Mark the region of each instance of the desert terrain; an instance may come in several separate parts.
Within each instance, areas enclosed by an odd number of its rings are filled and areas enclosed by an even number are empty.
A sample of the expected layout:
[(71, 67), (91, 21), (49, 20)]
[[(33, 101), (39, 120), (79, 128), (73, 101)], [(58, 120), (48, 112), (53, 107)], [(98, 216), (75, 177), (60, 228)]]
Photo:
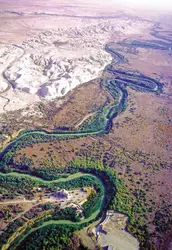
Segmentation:
[[(1, 112), (14, 110), (27, 107), (32, 103), (37, 102), (41, 99), (49, 100), (63, 96), (69, 91), (79, 85), (87, 82), (100, 76), (105, 67), (111, 62), (112, 58), (104, 49), (105, 44), (111, 40), (116, 41), (123, 38), (126, 35), (130, 35), (139, 33), (143, 34), (146, 28), (151, 27), (150, 23), (145, 21), (144, 24), (139, 20), (132, 21), (127, 17), (120, 18), (113, 16), (108, 19), (104, 18), (98, 18), (98, 13), (93, 17), (81, 15), (76, 16), (76, 11), (70, 14), (65, 14), (68, 13), (65, 5), (60, 7), (60, 13), (56, 15), (52, 10), (49, 13), (45, 8), (46, 14), (40, 10), (35, 13), (31, 7), (22, 10), (18, 7), (16, 11), (11, 11), (1, 10), (1, 16), (4, 23), (1, 27), (1, 35), (3, 38), (1, 41), (1, 90)], [(16, 31), (17, 35), (17, 44), (14, 44), (16, 37)], [(7, 104), (5, 98), (12, 101)], [(15, 19), (15, 27), (12, 25)]]
[[(0, 249), (44, 249), (46, 238), (47, 249), (105, 249), (135, 250), (142, 249), (171, 250), (171, 192), (172, 128), (171, 123), (172, 111), (171, 104), (172, 36), (171, 13), (147, 11), (122, 6), (118, 4), (109, 5), (79, 1), (33, 1), (0, 1), (0, 177), (1, 181), (0, 188), (0, 219)], [(56, 195), (57, 191), (66, 195), (62, 200)], [(60, 240), (66, 236), (66, 245)]]

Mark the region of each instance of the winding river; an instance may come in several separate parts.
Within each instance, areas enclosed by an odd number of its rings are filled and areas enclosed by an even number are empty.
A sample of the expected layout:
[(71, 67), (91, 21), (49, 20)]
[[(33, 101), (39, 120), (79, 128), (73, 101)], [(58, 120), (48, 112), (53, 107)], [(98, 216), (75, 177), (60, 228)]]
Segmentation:
[[(141, 73), (136, 71), (129, 71), (122, 69), (117, 68), (116, 66), (127, 62), (127, 59), (123, 56), (125, 47), (147, 48), (159, 50), (172, 50), (172, 38), (170, 33), (168, 32), (161, 31), (160, 27), (156, 24), (153, 29), (151, 34), (156, 38), (153, 40), (147, 41), (123, 41), (116, 44), (112, 43), (105, 45), (105, 50), (112, 55), (113, 59), (112, 63), (105, 68), (105, 71), (111, 73), (111, 77), (107, 79), (102, 80), (102, 84), (105, 90), (110, 92), (114, 98), (114, 102), (108, 109), (104, 115), (105, 121), (102, 127), (95, 130), (88, 130), (90, 129), (81, 130), (79, 127), (77, 131), (54, 131), (54, 133), (48, 133), (44, 131), (26, 131), (21, 134), (7, 145), (0, 154), (0, 168), (3, 172), (3, 169), (8, 167), (13, 156), (17, 150), (30, 144), (42, 142), (53, 141), (65, 139), (77, 138), (83, 136), (93, 135), (97, 135), (109, 132), (111, 128), (113, 119), (125, 110), (127, 102), (128, 93), (126, 88), (127, 86), (137, 91), (145, 92), (149, 92), (157, 94), (161, 93), (162, 91), (163, 84), (157, 80), (152, 78), (148, 77)], [(61, 224), (67, 224), (72, 223), (69, 221), (50, 221), (44, 223), (41, 227), (46, 226), (52, 223)], [(83, 174), (79, 173), (71, 177), (64, 178), (64, 180), (60, 179), (57, 181), (66, 181), (70, 178), (74, 178), (78, 177)], [(10, 173), (2, 175), (6, 176), (15, 176), (19, 175), (23, 177), (23, 174), (15, 173)], [(87, 219), (87, 222), (91, 220), (96, 217), (99, 212), (98, 210), (97, 212)], [(40, 179), (35, 177), (28, 177), (28, 175), (24, 175), (25, 177), (29, 178), (33, 178), (40, 181)], [(38, 230), (40, 227), (36, 227), (38, 228), (31, 230), (33, 231)], [(84, 221), (80, 222), (84, 224)]]
[[(6, 174), (0, 173), (0, 177), (17, 177), (15, 178), (21, 177), (29, 179), (35, 183), (37, 185), (56, 184), (65, 183), (84, 177), (90, 177), (94, 179), (102, 186), (103, 190), (103, 194), (100, 198), (100, 208), (95, 211), (88, 217), (78, 222), (73, 222), (69, 220), (52, 220), (46, 221), (40, 226), (38, 226), (32, 229), (27, 233), (25, 234), (23, 240), (22, 238), (22, 242), (27, 236), (43, 227), (53, 224), (58, 225), (64, 224), (69, 225), (76, 225), (74, 224), (80, 225), (94, 221), (100, 213), (104, 205), (105, 193), (105, 188), (100, 178), (92, 174), (80, 172), (75, 173), (70, 175), (65, 178), (60, 178), (57, 180), (46, 181), (41, 178), (36, 177), (32, 176), (29, 176), (26, 174), (13, 173), (15, 172)], [(3, 245), (2, 250), (4, 250), (9, 249), (9, 245), (10, 247), (12, 242), (13, 244), (13, 240), (7, 244)], [(2, 230), (6, 230), (6, 227), (8, 227), (8, 223), (7, 226)], [(0, 234), (0, 240), (3, 235), (1, 236)], [(20, 235), (21, 234), (19, 234), (16, 238)], [(6, 181), (8, 181), (7, 178)]]
[(126, 89), (127, 86), (137, 91), (146, 92), (151, 92), (156, 94), (162, 92), (163, 84), (157, 80), (153, 78), (148, 77), (141, 73), (136, 71), (128, 71), (123, 69), (121, 70), (115, 66), (128, 62), (121, 51), (126, 47), (149, 48), (153, 49), (166, 50), (170, 50), (172, 45), (172, 39), (166, 37), (160, 34), (160, 27), (157, 25), (155, 25), (152, 32), (153, 36), (160, 40), (140, 41), (123, 41), (116, 44), (114, 43), (110, 43), (105, 45), (105, 50), (112, 55), (113, 59), (112, 63), (105, 68), (105, 71), (111, 73), (112, 77), (107, 79), (102, 80), (102, 84), (105, 90), (110, 92), (114, 99), (114, 104), (110, 106), (108, 110), (105, 115), (105, 121), (106, 121), (102, 127), (97, 126), (97, 130), (91, 130), (87, 129), (83, 130), (78, 129), (77, 131), (60, 131), (60, 130), (50, 133), (43, 131), (34, 130), (30, 131), (25, 131), (8, 144), (0, 154), (0, 158), (2, 163), (6, 153), (10, 151), (14, 152), (16, 148), (24, 147), (27, 146), (26, 141), (32, 140), (32, 143), (37, 143), (45, 141), (51, 141), (74, 138), (91, 135), (97, 135), (109, 132), (111, 128), (113, 119), (121, 113), (125, 109), (127, 102), (128, 93)]

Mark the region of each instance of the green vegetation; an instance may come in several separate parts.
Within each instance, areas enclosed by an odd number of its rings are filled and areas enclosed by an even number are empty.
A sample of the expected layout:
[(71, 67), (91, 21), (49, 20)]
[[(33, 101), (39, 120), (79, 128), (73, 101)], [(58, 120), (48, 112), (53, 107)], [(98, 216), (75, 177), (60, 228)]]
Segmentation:
[(41, 131), (29, 131), (23, 132), (15, 139), (8, 145), (0, 155), (0, 171), (7, 173), (13, 171), (13, 165), (18, 167), (22, 166), (27, 169), (32, 165), (33, 161), (31, 159), (27, 159), (24, 155), (20, 163), (13, 159), (14, 154), (19, 150), (28, 146), (42, 142), (52, 142), (58, 140), (66, 140), (71, 139), (78, 138), (82, 136), (103, 134), (104, 133), (108, 133), (111, 128), (112, 124), (112, 120), (121, 112), (125, 110), (127, 99), (127, 91), (123, 88), (115, 81), (109, 79), (101, 84), (111, 93), (115, 100), (114, 104), (109, 105), (108, 101), (97, 113), (96, 115), (91, 118), (90, 117), (91, 121), (89, 120), (84, 123), (78, 131), (66, 131), (64, 130), (56, 131), (53, 133), (48, 133)]
[(45, 181), (38, 178), (25, 175), (23, 174), (20, 178), (20, 174), (17, 174), (13, 173), (11, 177), (11, 175), (6, 175), (0, 174), (0, 182), (1, 188), (4, 188), (10, 192), (14, 194), (26, 194), (31, 193), (34, 187), (38, 187), (47, 189), (52, 192), (56, 191), (60, 188), (61, 189), (66, 189), (68, 190), (77, 188), (81, 188), (87, 186), (95, 186), (95, 188), (97, 184), (98, 188), (101, 184), (100, 180), (98, 179), (94, 176), (87, 174), (81, 174), (81, 172), (79, 178), (75, 173), (74, 177), (70, 176), (64, 179), (60, 179), (52, 181)]
[[(144, 202), (145, 192), (139, 190), (132, 192), (127, 189), (123, 180), (118, 177), (114, 169), (104, 166), (101, 160), (94, 160), (88, 157), (79, 156), (72, 160), (64, 170), (67, 171), (68, 175), (62, 178), (54, 180), (56, 170), (51, 169), (50, 174), (47, 170), (47, 174), (46, 179), (49, 181), (44, 181), (39, 178), (34, 177), (30, 177), (27, 175), (14, 173), (4, 174), (0, 174), (1, 189), (7, 192), (13, 191), (8, 195), (16, 195), (21, 193), (32, 198), (32, 190), (35, 186), (51, 192), (54, 192), (60, 188), (70, 189), (86, 187), (92, 187), (94, 191), (88, 197), (86, 202), (82, 205), (85, 218), (89, 218), (88, 222), (90, 222), (90, 218), (94, 213), (96, 211), (104, 211), (107, 209), (114, 209), (125, 214), (129, 217), (129, 222), (127, 228), (132, 234), (139, 239), (141, 249), (146, 249), (149, 245), (149, 236), (147, 226), (145, 223), (145, 219), (150, 208)], [(56, 208), (54, 213), (50, 212), (43, 217), (40, 217), (38, 221), (31, 227), (36, 229), (43, 228), (47, 225), (55, 224), (60, 220), (64, 225), (66, 221), (81, 222), (79, 225), (83, 226), (84, 221), (80, 220), (81, 218), (72, 210), (67, 210), (59, 212), (58, 208)], [(18, 242), (17, 238), (21, 239), (25, 238), (22, 232), (15, 240)], [(27, 227), (25, 230), (26, 234), (33, 231)], [(105, 196), (102, 204), (102, 198), (105, 190)], [(161, 228), (158, 223), (156, 219), (157, 227)], [(62, 175), (62, 169), (56, 169), (60, 171)], [(83, 171), (85, 174), (78, 172)], [(75, 173), (72, 175), (68, 174), (70, 173)], [(60, 214), (63, 213), (64, 217)], [(163, 227), (160, 231), (164, 230)], [(75, 176), (74, 180), (72, 176)], [(92, 218), (95, 219), (94, 215)], [(168, 227), (168, 223), (166, 227)], [(29, 233), (27, 237), (29, 237)]]
[(106, 106), (100, 108), (95, 115), (94, 115), (87, 120), (81, 125), (79, 129), (82, 131), (95, 131), (104, 130), (104, 129), (106, 126), (108, 120), (107, 115), (109, 111), (109, 108), (113, 105), (106, 105), (108, 106), (104, 105)]
[[(91, 187), (93, 191), (89, 195), (86, 202), (82, 205), (85, 218), (85, 222), (90, 222), (92, 217), (96, 219), (98, 214), (109, 207), (128, 215), (129, 219), (128, 230), (138, 237), (141, 242), (141, 246), (144, 246), (145, 238), (148, 238), (146, 226), (142, 224), (144, 212), (147, 212), (147, 208), (144, 208), (144, 202), (140, 198), (143, 194), (138, 193), (134, 194), (129, 193), (123, 181), (117, 176), (115, 171), (108, 167), (104, 167), (101, 161), (93, 161), (88, 157), (73, 160), (66, 169), (41, 168), (37, 169), (33, 169), (33, 160), (28, 158), (24, 154), (19, 162), (13, 157), (17, 151), (28, 146), (30, 147), (34, 144), (45, 142), (52, 142), (58, 140), (66, 140), (89, 135), (99, 135), (104, 133), (108, 133), (111, 128), (113, 119), (121, 112), (125, 110), (127, 101), (128, 94), (126, 89), (126, 85), (138, 91), (146, 91), (158, 93), (162, 90), (162, 85), (157, 81), (138, 73), (125, 72), (113, 69), (111, 64), (106, 70), (117, 75), (116, 79), (107, 79), (100, 84), (112, 95), (115, 101), (110, 105), (108, 100), (104, 106), (99, 109), (95, 115), (84, 122), (78, 131), (72, 131), (62, 129), (53, 133), (48, 133), (41, 130), (33, 131), (22, 131), (17, 138), (10, 142), (9, 144), (0, 155), (0, 171), (4, 173), (0, 175), (1, 200), (8, 198), (13, 198), (19, 195), (23, 195), (31, 200), (34, 196), (33, 190), (38, 187), (45, 191), (55, 192), (59, 189), (71, 189), (87, 187)], [(56, 236), (58, 241), (58, 249), (68, 247), (61, 242), (63, 238), (69, 246), (70, 241), (67, 235), (76, 230), (75, 226), (69, 228), (65, 225), (61, 226), (63, 232), (53, 235), (59, 225), (54, 226), (52, 235), (48, 236), (47, 231), (51, 226), (47, 223), (60, 223), (57, 221), (65, 219), (61, 223), (65, 224), (64, 221), (79, 223), (80, 227), (86, 225), (80, 221), (80, 216), (71, 208), (66, 208), (62, 210), (57, 206), (53, 211), (52, 207), (47, 207), (37, 212), (31, 210), (24, 216), (32, 221), (31, 225), (27, 225), (22, 219), (16, 220), (6, 228), (2, 235), (4, 238), (3, 244), (18, 245), (23, 238), (25, 249), (38, 249), (42, 246), (49, 249), (54, 249)], [(105, 48), (118, 62), (116, 63), (125, 62), (125, 58), (111, 47), (107, 45)], [(26, 238), (34, 242), (30, 246), (25, 244)], [(156, 224), (160, 231), (165, 230), (161, 225)], [(55, 237), (51, 240), (52, 245), (46, 241), (50, 237)], [(87, 173), (76, 176), (79, 171)], [(137, 41), (134, 45), (140, 46)], [(36, 233), (38, 240), (34, 239)], [(70, 176), (71, 172), (75, 177)], [(140, 215), (137, 220), (138, 213)], [(41, 230), (42, 234), (38, 234)], [(32, 174), (32, 177), (27, 176)], [(14, 173), (15, 171), (19, 174)]]
[[(103, 107), (98, 110), (98, 112), (81, 126), (78, 131), (64, 130), (54, 131), (54, 133), (47, 133), (41, 130), (33, 131), (22, 131), (17, 138), (10, 142), (8, 146), (1, 152), (0, 157), (0, 170), (5, 173), (13, 171), (13, 165), (16, 165), (20, 167), (20, 164), (25, 167), (30, 167), (33, 163), (31, 159), (27, 159), (24, 155), (19, 163), (14, 161), (13, 157), (16, 152), (17, 151), (28, 146), (32, 146), (34, 144), (42, 142), (50, 142), (58, 140), (65, 140), (77, 138), (84, 136), (91, 135), (98, 135), (109, 132), (112, 125), (112, 121), (117, 115), (125, 110), (127, 101), (128, 93), (125, 86), (129, 86), (137, 90), (142, 91), (157, 92), (162, 89), (162, 84), (155, 80), (145, 76), (142, 74), (137, 74), (125, 72), (118, 70), (116, 70), (109, 66), (106, 71), (112, 72), (119, 75), (116, 79), (107, 79), (101, 83), (104, 88), (112, 95), (114, 99), (114, 103), (110, 106), (108, 101)], [(120, 58), (120, 61), (124, 61), (124, 57), (122, 56), (113, 49), (107, 46), (106, 45), (106, 50), (111, 54), (116, 57)]]
[(42, 228), (32, 233), (23, 241), (21, 245), (17, 247), (17, 250), (27, 250), (34, 249), (32, 250), (45, 249), (50, 249), (54, 250), (56, 249), (60, 250), (64, 249), (69, 250), (73, 249), (74, 250), (76, 246), (72, 244), (72, 237), (74, 236), (74, 232), (82, 227), (75, 225), (57, 225), (53, 224)]
[(69, 220), (73, 222), (79, 222), (81, 218), (81, 216), (77, 215), (76, 211), (75, 209), (70, 207), (66, 207), (66, 208), (62, 210), (61, 211), (59, 207), (56, 207), (52, 214), (52, 219), (55, 220)]
[(5, 232), (3, 232), (0, 236), (0, 249), (2, 249), (3, 245), (8, 243), (9, 237), (15, 233), (18, 229), (19, 228), (23, 226), (24, 225), (24, 221), (23, 220), (19, 218), (20, 219), (17, 219), (11, 224), (6, 228)]
[[(89, 135), (99, 135), (104, 133), (108, 133), (111, 128), (113, 119), (121, 112), (125, 110), (128, 94), (126, 89), (127, 85), (137, 91), (153, 92), (157, 94), (162, 91), (162, 84), (159, 82), (136, 72), (130, 72), (119, 70), (115, 70), (112, 64), (105, 69), (109, 72), (115, 74), (115, 78), (107, 79), (100, 84), (112, 95), (115, 101), (111, 106), (108, 102), (92, 117), (85, 121), (78, 131), (71, 131), (62, 129), (53, 133), (47, 133), (41, 130), (34, 131), (22, 131), (17, 138), (10, 142), (9, 144), (0, 155), (0, 170), (4, 173), (12, 174), (0, 175), (0, 186), (1, 200), (8, 198), (13, 198), (19, 195), (23, 195), (28, 198), (34, 198), (33, 189), (38, 187), (45, 191), (55, 192), (59, 189), (71, 189), (87, 187), (91, 187), (93, 191), (89, 195), (86, 202), (82, 205), (85, 218), (83, 223), (80, 217), (73, 208), (60, 209), (58, 206), (54, 207), (50, 205), (37, 207), (39, 211), (31, 210), (24, 214), (24, 218), (17, 219), (7, 226), (5, 230), (1, 235), (1, 245), (8, 244), (6, 248), (15, 249), (46, 249), (72, 249), (72, 242), (70, 238), (73, 236), (74, 231), (85, 226), (86, 222), (90, 222), (108, 208), (114, 209), (128, 215), (129, 219), (128, 230), (131, 232), (140, 240), (142, 249), (149, 247), (149, 237), (146, 226), (143, 221), (148, 209), (145, 205), (143, 199), (144, 193), (140, 190), (135, 193), (129, 193), (123, 181), (119, 179), (115, 171), (108, 167), (104, 167), (101, 161), (93, 161), (89, 158), (81, 158), (73, 160), (65, 170), (60, 168), (55, 170), (50, 168), (32, 169), (33, 160), (28, 158), (24, 154), (19, 162), (13, 157), (18, 150), (37, 143), (44, 142), (50, 142), (58, 140), (66, 140)], [(169, 49), (169, 44), (159, 41), (155, 42), (143, 41), (144, 42), (134, 41), (130, 43), (122, 42), (119, 46), (148, 47), (158, 49)], [(164, 219), (169, 213), (168, 209), (163, 212), (158, 211), (155, 215), (155, 226), (159, 232), (166, 232), (169, 222)], [(116, 64), (126, 61), (123, 55), (113, 49), (113, 44), (105, 45), (105, 50), (113, 56), (116, 60)], [(79, 171), (87, 173), (73, 178), (68, 174), (80, 172)], [(53, 45), (58, 46), (62, 44), (57, 41)], [(30, 224), (25, 223), (25, 219), (31, 220)], [(29, 177), (27, 174), (37, 177)], [(58, 225), (59, 222), (64, 225)], [(144, 244), (146, 239), (147, 245)], [(17, 171), (18, 173), (10, 173)]]
[[(88, 157), (81, 157), (77, 156), (74, 160), (70, 162), (65, 170), (73, 174), (74, 178), (70, 175), (65, 178), (56, 180), (45, 181), (35, 177), (29, 177), (28, 175), (13, 173), (0, 175), (1, 188), (9, 192), (12, 190), (13, 195), (20, 194), (20, 190), (22, 186), (22, 193), (27, 196), (31, 197), (33, 187), (39, 187), (50, 192), (54, 192), (60, 188), (70, 189), (88, 187), (92, 187), (92, 191), (89, 195), (86, 202), (82, 205), (85, 218), (88, 218), (88, 223), (98, 215), (91, 217), (96, 211), (104, 211), (107, 209), (114, 209), (125, 214), (129, 217), (129, 223), (127, 227), (128, 231), (135, 235), (139, 240), (141, 249), (146, 249), (149, 245), (149, 236), (147, 228), (144, 222), (144, 219), (149, 209), (144, 202), (145, 191), (139, 190), (134, 192), (128, 191), (123, 180), (118, 177), (114, 169), (107, 167), (105, 168), (101, 160), (96, 161)], [(34, 211), (26, 216), (32, 220), (35, 216), (39, 218), (32, 226), (31, 228), (26, 227), (24, 231), (13, 242), (18, 242), (17, 245), (24, 237), (30, 237), (30, 232), (33, 236), (32, 227), (36, 230), (42, 230), (48, 225), (55, 223), (56, 226), (59, 222), (64, 225), (68, 220), (68, 224), (72, 222), (77, 223), (79, 222), (78, 226), (83, 226), (85, 222), (81, 220), (81, 217), (72, 209), (67, 209), (60, 211), (58, 207), (54, 208), (50, 206), (42, 210), (47, 211), (42, 217), (36, 216)], [(51, 170), (50, 176), (47, 175), (46, 179), (54, 179), (54, 175), (52, 175), (53, 170)], [(102, 204), (102, 199), (105, 192), (105, 195)], [(85, 174), (78, 172), (83, 171)]]
[(148, 233), (148, 228), (144, 221), (144, 219), (147, 215), (149, 209), (147, 205), (144, 201), (144, 199), (146, 192), (138, 189), (137, 192), (132, 192), (128, 190), (123, 180), (119, 178), (114, 169), (107, 167), (105, 168), (100, 160), (99, 161), (95, 161), (88, 157), (79, 157), (74, 160), (68, 164), (76, 168), (84, 170), (93, 173), (98, 176), (102, 179), (106, 189), (106, 195), (105, 200), (109, 206), (107, 208), (113, 209), (119, 212), (126, 214), (129, 218), (129, 222), (127, 226), (127, 230), (135, 236), (139, 240), (141, 249), (150, 249), (151, 245), (150, 244), (150, 236)]
[[(45, 190), (45, 191), (54, 192), (60, 189), (73, 189), (87, 187), (92, 187), (94, 191), (94, 196), (96, 199), (91, 202), (89, 198), (83, 206), (83, 210), (85, 215), (85, 222), (80, 222), (81, 228), (84, 223), (91, 220), (96, 219), (100, 212), (104, 195), (104, 188), (100, 180), (96, 177), (90, 174), (82, 174), (82, 173), (71, 175), (66, 178), (52, 181), (45, 181), (35, 177), (30, 177), (23, 174), (12, 173), (7, 175), (3, 174), (0, 175), (1, 184), (2, 188), (4, 188), (15, 196), (16, 195), (22, 194), (29, 198), (33, 198), (33, 188), (38, 187)], [(23, 239), (25, 234), (27, 235), (32, 229), (30, 228), (37, 228), (43, 225), (47, 222), (52, 221), (62, 221), (62, 225), (66, 220), (69, 224), (72, 222), (76, 223), (81, 221), (81, 214), (76, 213), (75, 209), (68, 207), (61, 210), (57, 205), (56, 207), (47, 204), (46, 206), (39, 206), (35, 211), (35, 208), (31, 209), (25, 214), (23, 219), (17, 220), (10, 224), (1, 235), (2, 241), (1, 248), (5, 243), (8, 246), (12, 244), (13, 246), (13, 240), (16, 247), (22, 238)], [(29, 220), (29, 225), (25, 220), (25, 219)]]
[(100, 210), (101, 206), (101, 201), (100, 197), (102, 197), (104, 193), (104, 190), (102, 186), (99, 187), (95, 189), (97, 190), (93, 193), (91, 193), (87, 199), (87, 201), (83, 204), (84, 214), (85, 218), (87, 218), (91, 216), (95, 211)]

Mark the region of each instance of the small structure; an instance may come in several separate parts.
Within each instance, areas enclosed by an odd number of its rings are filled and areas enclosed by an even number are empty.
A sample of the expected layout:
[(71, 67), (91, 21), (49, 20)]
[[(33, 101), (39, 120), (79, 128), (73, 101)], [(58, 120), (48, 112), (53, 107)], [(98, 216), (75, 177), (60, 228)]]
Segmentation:
[(85, 218), (84, 217), (83, 213), (83, 209), (80, 205), (72, 203), (70, 205), (71, 208), (74, 208), (77, 214), (77, 215), (81, 215), (83, 217), (81, 219)]
[(67, 199), (71, 198), (72, 195), (67, 191), (64, 189), (63, 189), (59, 191), (52, 196), (54, 196), (59, 198), (60, 200), (60, 198), (63, 199), (65, 199), (63, 198)]
[(71, 207), (75, 209), (77, 211), (81, 211), (82, 213), (83, 209), (80, 205), (72, 203), (71, 202), (70, 207)]

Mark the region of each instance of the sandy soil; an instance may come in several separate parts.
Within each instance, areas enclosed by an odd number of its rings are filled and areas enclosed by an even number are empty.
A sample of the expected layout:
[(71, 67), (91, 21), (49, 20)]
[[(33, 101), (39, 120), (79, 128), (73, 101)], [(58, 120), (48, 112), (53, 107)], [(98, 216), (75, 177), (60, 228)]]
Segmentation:
[(107, 211), (107, 213), (111, 213), (111, 214), (106, 221), (106, 220), (99, 225), (102, 225), (102, 230), (100, 230), (100, 233), (98, 237), (98, 243), (101, 247), (112, 246), (114, 247), (114, 250), (127, 250), (129, 249), (134, 250), (138, 250), (139, 248), (139, 242), (131, 235), (127, 232), (125, 230), (127, 220), (127, 216), (124, 215), (119, 213), (115, 213), (114, 211)]

